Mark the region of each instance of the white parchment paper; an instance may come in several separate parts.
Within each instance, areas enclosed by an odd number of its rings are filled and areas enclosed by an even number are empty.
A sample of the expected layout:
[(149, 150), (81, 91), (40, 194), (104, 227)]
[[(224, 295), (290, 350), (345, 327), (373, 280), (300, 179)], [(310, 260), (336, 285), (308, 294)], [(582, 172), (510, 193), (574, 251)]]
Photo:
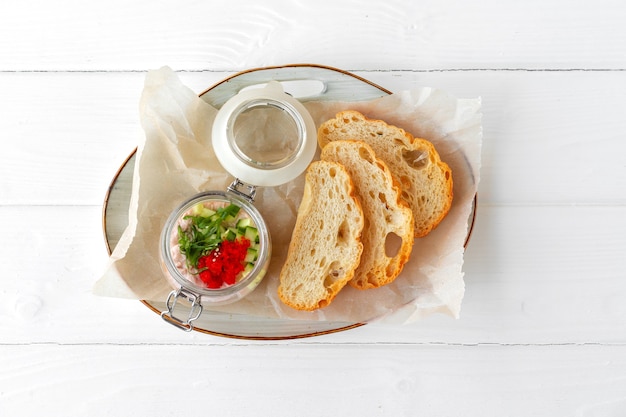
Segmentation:
[[(426, 237), (416, 239), (411, 257), (400, 276), (391, 284), (377, 289), (359, 290), (346, 286), (329, 306), (313, 312), (300, 312), (283, 305), (277, 297), (278, 277), (285, 258), (302, 193), (304, 175), (283, 186), (258, 188), (255, 205), (266, 221), (272, 238), (273, 250), (269, 271), (260, 286), (246, 298), (231, 305), (205, 308), (220, 311), (268, 317), (356, 322), (376, 321), (394, 323), (410, 322), (436, 312), (458, 317), (464, 293), (463, 266), (464, 246), (473, 199), (478, 187), (482, 136), (480, 99), (458, 99), (440, 90), (428, 88), (419, 88), (364, 102), (305, 102), (317, 126), (342, 110), (353, 109), (403, 128), (415, 136), (430, 140), (452, 169), (454, 184), (454, 199), (451, 211), (438, 227)], [(148, 73), (140, 103), (140, 115), (146, 138), (138, 146), (129, 214), (129, 224), (112, 254), (106, 270), (94, 287), (94, 293), (99, 295), (159, 301), (164, 301), (171, 289), (161, 270), (159, 260), (159, 235), (168, 216), (181, 202), (196, 193), (208, 190), (224, 190), (233, 179), (219, 164), (211, 146), (211, 125), (217, 111), (182, 84), (172, 69), (165, 67)]]

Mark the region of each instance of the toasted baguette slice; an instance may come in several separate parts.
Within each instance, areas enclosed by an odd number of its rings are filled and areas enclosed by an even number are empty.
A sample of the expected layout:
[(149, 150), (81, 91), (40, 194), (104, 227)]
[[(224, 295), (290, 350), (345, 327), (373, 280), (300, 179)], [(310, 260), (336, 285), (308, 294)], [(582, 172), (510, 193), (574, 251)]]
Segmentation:
[(390, 283), (398, 276), (409, 257), (413, 246), (413, 221), (412, 210), (400, 199), (400, 189), (395, 183), (390, 171), (386, 164), (378, 158), (370, 146), (363, 141), (337, 141), (328, 143), (322, 150), (321, 155), (322, 160), (338, 162), (345, 166), (355, 185), (365, 218), (365, 223), (362, 236), (363, 250), (360, 263), (349, 285), (359, 289), (376, 288)]
[(380, 120), (369, 119), (357, 111), (348, 110), (338, 113), (335, 118), (327, 121), (321, 125), (318, 131), (318, 141), (321, 148), (333, 141), (350, 139), (365, 141), (373, 148), (378, 157), (388, 165), (394, 177), (401, 183), (402, 197), (413, 211), (415, 228), (414, 233), (415, 237), (424, 237), (437, 226), (449, 212), (453, 197), (453, 183), (451, 169), (440, 157), (432, 143), (424, 139), (416, 138), (402, 129), (388, 124)]
[(356, 197), (352, 181), (344, 167), (333, 162), (317, 161), (311, 164), (307, 170), (303, 198), (299, 207), (296, 221), (286, 260), (281, 271), (278, 292), (279, 297), (286, 305), (299, 310), (314, 310), (328, 305), (353, 276), (360, 259), (363, 247), (361, 237), (364, 221), (361, 206)]

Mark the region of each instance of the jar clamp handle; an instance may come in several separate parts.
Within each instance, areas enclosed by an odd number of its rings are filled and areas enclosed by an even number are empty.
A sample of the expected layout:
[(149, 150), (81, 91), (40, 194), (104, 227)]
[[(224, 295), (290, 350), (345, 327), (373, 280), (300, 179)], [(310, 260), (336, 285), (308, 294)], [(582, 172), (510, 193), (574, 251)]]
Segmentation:
[[(251, 203), (255, 201), (254, 200), (256, 195), (256, 186), (247, 184), (236, 178), (227, 188), (228, 191), (233, 193), (245, 199)], [(247, 188), (247, 192), (239, 190), (242, 187)]]
[[(166, 303), (167, 307), (166, 311), (161, 312), (161, 317), (168, 323), (185, 331), (189, 332), (193, 330), (193, 321), (199, 318), (203, 309), (199, 296), (182, 288), (172, 291), (168, 296)], [(174, 315), (174, 310), (180, 297), (182, 297), (191, 303), (191, 307), (186, 320), (182, 320)]]

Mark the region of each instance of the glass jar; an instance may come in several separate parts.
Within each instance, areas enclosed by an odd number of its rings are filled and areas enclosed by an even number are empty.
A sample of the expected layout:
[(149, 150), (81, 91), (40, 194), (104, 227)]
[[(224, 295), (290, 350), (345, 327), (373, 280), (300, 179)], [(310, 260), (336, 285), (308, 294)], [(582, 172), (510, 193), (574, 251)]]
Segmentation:
[[(212, 128), (212, 144), (220, 164), (236, 178), (225, 191), (209, 191), (192, 196), (171, 213), (161, 233), (160, 244), (161, 265), (166, 278), (174, 290), (169, 295), (166, 302), (167, 309), (161, 313), (161, 318), (186, 331), (193, 330), (193, 321), (200, 317), (204, 306), (214, 306), (232, 303), (243, 298), (255, 289), (265, 276), (271, 255), (271, 240), (269, 231), (264, 220), (253, 204), (257, 186), (276, 186), (292, 180), (304, 171), (312, 159), (317, 148), (316, 131), (313, 120), (302, 104), (282, 90), (282, 86), (277, 82), (270, 82), (265, 87), (242, 91), (224, 104), (217, 114)], [(210, 268), (190, 266), (187, 258), (181, 254), (179, 241), (181, 233), (191, 228), (189, 216), (198, 215), (204, 206), (209, 212), (199, 216), (201, 222), (212, 217), (219, 207), (225, 207), (235, 205), (239, 209), (236, 217), (231, 216), (216, 235), (220, 241), (227, 240), (235, 242), (244, 233), (237, 225), (240, 219), (248, 219), (254, 225), (251, 237), (245, 238), (253, 245), (253, 262), (246, 256), (244, 271), (238, 275), (236, 282), (225, 283), (217, 288), (211, 280), (208, 285), (200, 272)], [(183, 318), (179, 318), (179, 312), (175, 312), (178, 302), (182, 297), (190, 306)]]

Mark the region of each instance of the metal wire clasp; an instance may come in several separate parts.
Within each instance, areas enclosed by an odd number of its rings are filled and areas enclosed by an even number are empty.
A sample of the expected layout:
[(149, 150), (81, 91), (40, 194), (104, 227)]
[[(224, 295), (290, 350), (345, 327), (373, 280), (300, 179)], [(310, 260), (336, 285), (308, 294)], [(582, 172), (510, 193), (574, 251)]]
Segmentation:
[[(166, 311), (161, 312), (161, 317), (167, 322), (185, 331), (189, 332), (194, 329), (192, 322), (197, 319), (198, 319), (202, 312), (203, 308), (200, 300), (200, 296), (181, 288), (180, 289), (172, 291), (168, 296), (166, 303), (167, 309)], [(191, 303), (191, 306), (186, 320), (180, 319), (174, 315), (174, 310), (176, 307), (179, 297), (182, 297), (186, 300)]]
[[(227, 188), (227, 190), (245, 199), (250, 202), (253, 202), (256, 194), (256, 186), (247, 184), (236, 178)], [(248, 192), (247, 193), (238, 189), (241, 187), (246, 187)]]

